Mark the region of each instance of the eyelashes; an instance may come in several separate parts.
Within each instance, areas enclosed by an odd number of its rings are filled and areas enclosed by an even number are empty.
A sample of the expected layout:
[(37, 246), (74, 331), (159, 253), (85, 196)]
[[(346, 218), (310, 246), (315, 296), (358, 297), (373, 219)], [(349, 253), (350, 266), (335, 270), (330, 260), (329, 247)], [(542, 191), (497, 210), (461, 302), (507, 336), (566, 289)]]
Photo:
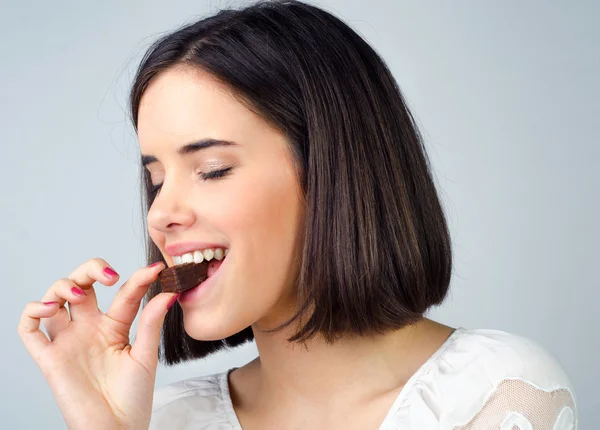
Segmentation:
[(200, 172), (199, 175), (203, 180), (208, 180), (220, 178), (225, 176), (231, 171), (232, 167), (231, 166), (226, 168), (215, 170), (210, 171), (206, 173)]
[[(231, 166), (221, 169), (213, 170), (205, 173), (201, 171), (198, 175), (203, 181), (223, 178), (229, 174), (233, 167)], [(150, 189), (149, 196), (152, 200), (154, 199), (162, 187), (162, 184), (157, 184)]]

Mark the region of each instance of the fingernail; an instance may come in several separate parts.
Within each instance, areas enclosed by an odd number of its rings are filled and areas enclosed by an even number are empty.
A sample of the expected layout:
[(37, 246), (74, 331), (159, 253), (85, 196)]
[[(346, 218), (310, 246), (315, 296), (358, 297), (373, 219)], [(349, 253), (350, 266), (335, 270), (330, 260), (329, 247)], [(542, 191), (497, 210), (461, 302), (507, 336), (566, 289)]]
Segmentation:
[(104, 273), (110, 278), (114, 277), (119, 275), (113, 270), (110, 268), (108, 267), (104, 269)]
[(71, 290), (74, 295), (78, 296), (82, 296), (87, 295), (83, 290), (77, 287), (72, 287), (72, 289)]
[(55, 301), (51, 301), (47, 302), (43, 302), (44, 305), (51, 306), (54, 304), (56, 304), (59, 302)]
[(155, 262), (149, 266), (147, 267), (152, 268), (159, 265), (161, 262), (162, 261), (158, 261), (156, 262)]
[(167, 310), (168, 309), (170, 309), (172, 305), (176, 302), (179, 296), (179, 294), (178, 294), (174, 296), (168, 304)]

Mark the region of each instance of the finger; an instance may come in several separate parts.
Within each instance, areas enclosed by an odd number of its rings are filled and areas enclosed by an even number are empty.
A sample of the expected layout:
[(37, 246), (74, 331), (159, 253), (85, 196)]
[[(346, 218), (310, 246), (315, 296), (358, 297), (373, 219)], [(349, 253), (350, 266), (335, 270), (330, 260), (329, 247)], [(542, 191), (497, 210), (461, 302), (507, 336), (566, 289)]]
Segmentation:
[[(61, 308), (55, 316), (48, 320), (44, 321), (44, 327), (51, 333), (59, 332), (67, 326), (70, 321), (74, 321), (86, 314), (92, 314), (99, 313), (94, 289), (90, 288), (85, 291), (70, 279), (64, 278), (56, 281), (46, 293), (41, 301), (57, 301)], [(66, 308), (63, 306), (69, 301), (70, 318)]]
[(72, 280), (83, 289), (86, 290), (92, 287), (95, 282), (97, 281), (107, 286), (112, 286), (118, 281), (119, 275), (110, 266), (106, 261), (100, 258), (94, 258), (79, 266), (68, 278)]
[(43, 349), (51, 343), (44, 333), (40, 329), (40, 318), (48, 318), (54, 315), (57, 311), (59, 307), (58, 302), (51, 302), (47, 303), (39, 302), (29, 302), (26, 306), (22, 314), (17, 330), (29, 353), (38, 364), (38, 359)]
[(118, 273), (112, 269), (106, 261), (100, 258), (94, 258), (84, 263), (74, 270), (68, 278), (72, 280), (79, 287), (86, 292), (90, 300), (84, 300), (78, 303), (70, 303), (69, 309), (71, 313), (71, 320), (74, 321), (78, 318), (87, 314), (92, 314), (99, 311), (95, 292), (92, 285), (97, 281), (107, 286), (112, 286), (118, 281), (119, 277)]
[[(55, 282), (46, 292), (40, 301), (44, 302), (57, 301), (58, 311), (52, 316), (48, 318), (44, 318), (41, 322), (51, 341), (55, 338), (56, 334), (63, 330), (68, 326), (70, 319), (68, 311), (64, 305), (65, 305), (66, 300), (58, 295), (55, 290), (60, 289), (60, 284), (65, 282), (66, 280), (62, 279)], [(69, 279), (66, 282), (71, 282)]]
[(130, 354), (134, 360), (138, 362), (147, 369), (150, 374), (154, 374), (158, 363), (158, 351), (162, 327), (164, 322), (165, 317), (170, 306), (174, 305), (180, 293), (160, 293), (147, 303), (141, 314), (137, 332), (136, 339), (131, 349)]
[(55, 315), (48, 318), (41, 318), (41, 326), (45, 331), (49, 338), (51, 342), (56, 338), (57, 334), (66, 329), (70, 322), (70, 318), (69, 313), (66, 307), (57, 305), (58, 309)]
[(164, 262), (158, 262), (151, 265), (137, 270), (125, 284), (120, 288), (106, 315), (113, 319), (128, 325), (132, 324), (139, 310), (142, 300), (148, 289), (148, 286), (157, 279), (158, 275), (165, 267)]

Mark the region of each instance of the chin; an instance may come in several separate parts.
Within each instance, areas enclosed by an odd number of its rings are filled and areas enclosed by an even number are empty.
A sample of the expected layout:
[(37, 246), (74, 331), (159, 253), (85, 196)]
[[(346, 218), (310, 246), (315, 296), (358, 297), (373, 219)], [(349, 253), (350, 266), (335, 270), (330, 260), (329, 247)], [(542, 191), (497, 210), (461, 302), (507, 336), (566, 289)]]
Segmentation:
[(233, 335), (241, 331), (252, 324), (244, 321), (227, 321), (226, 318), (222, 318), (206, 315), (195, 315), (188, 313), (184, 313), (183, 321), (185, 332), (192, 338), (199, 341), (208, 341), (221, 340)]

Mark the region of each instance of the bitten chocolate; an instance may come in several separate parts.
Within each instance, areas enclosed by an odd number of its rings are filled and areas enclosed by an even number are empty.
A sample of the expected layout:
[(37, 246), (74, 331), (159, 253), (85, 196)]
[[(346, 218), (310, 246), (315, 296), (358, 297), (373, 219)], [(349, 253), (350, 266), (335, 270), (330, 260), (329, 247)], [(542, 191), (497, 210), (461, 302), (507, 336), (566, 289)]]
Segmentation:
[(159, 281), (162, 288), (162, 292), (171, 292), (180, 293), (194, 288), (208, 278), (207, 273), (208, 265), (206, 261), (202, 263), (188, 263), (167, 268), (161, 271), (159, 275)]

